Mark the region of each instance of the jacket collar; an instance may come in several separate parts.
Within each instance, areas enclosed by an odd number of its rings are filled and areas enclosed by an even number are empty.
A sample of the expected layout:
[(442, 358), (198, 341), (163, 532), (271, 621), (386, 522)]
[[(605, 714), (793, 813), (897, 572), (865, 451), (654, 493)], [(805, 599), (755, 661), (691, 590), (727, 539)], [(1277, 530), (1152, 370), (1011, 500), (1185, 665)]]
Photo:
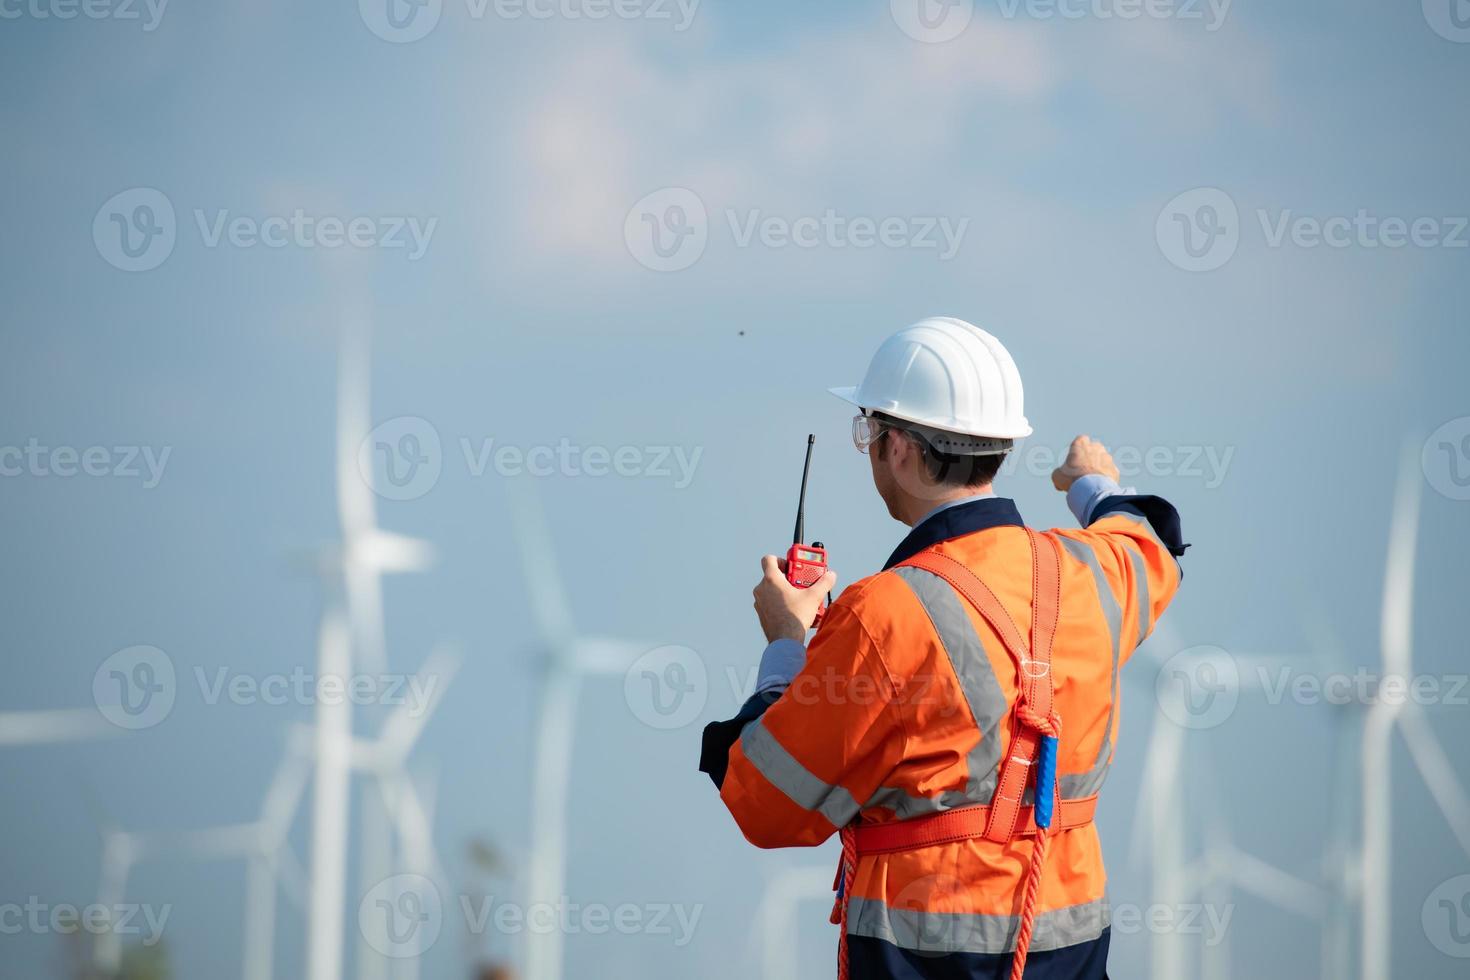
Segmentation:
[(885, 570), (907, 560), (926, 548), (943, 541), (999, 526), (1025, 526), (1012, 499), (999, 497), (987, 497), (944, 509), (928, 517), (915, 526), (897, 547), (884, 566)]

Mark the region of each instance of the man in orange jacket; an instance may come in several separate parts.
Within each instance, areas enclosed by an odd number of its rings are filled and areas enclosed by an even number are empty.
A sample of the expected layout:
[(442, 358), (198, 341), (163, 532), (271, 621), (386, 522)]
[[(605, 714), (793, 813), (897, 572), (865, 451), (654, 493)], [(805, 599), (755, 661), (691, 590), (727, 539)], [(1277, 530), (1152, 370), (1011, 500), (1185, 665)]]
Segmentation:
[(1082, 529), (1035, 532), (1024, 525), (1012, 501), (994, 495), (991, 484), (1014, 440), (1028, 435), (1019, 373), (999, 340), (962, 320), (931, 318), (897, 333), (879, 348), (860, 387), (832, 391), (858, 405), (853, 441), (870, 456), (874, 483), (891, 516), (912, 528), (880, 572), (851, 584), (829, 608), (808, 648), (802, 645), (834, 574), (803, 591), (786, 582), (782, 560), (767, 554), (754, 602), (767, 641), (755, 694), (734, 718), (705, 728), (701, 762), (748, 841), (760, 847), (815, 846), (840, 832), (844, 848), (834, 920), (841, 924), (839, 976), (853, 978), (1028, 978), (1044, 980), (1104, 980), (1110, 921), (1100, 843), (1091, 819), (1118, 737), (1118, 672), (1170, 602), (1179, 584), (1183, 545), (1176, 511), (1166, 501), (1118, 487), (1118, 470), (1103, 445), (1079, 435), (1054, 477)]

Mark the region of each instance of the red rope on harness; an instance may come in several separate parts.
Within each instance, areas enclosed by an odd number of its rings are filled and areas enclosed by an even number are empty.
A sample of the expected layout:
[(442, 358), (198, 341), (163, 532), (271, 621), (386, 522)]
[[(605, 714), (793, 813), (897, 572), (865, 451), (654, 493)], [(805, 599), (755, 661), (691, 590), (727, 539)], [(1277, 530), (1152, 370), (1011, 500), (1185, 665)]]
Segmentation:
[[(1022, 980), (1033, 932), (1050, 829), (1038, 827), (1031, 857), (1013, 958), (1011, 980)], [(1054, 713), (1048, 717), (1039, 716), (1024, 701), (1016, 706), (1021, 721), (1049, 736), (1060, 738), (1060, 718)]]
[(829, 921), (840, 926), (838, 958), (838, 980), (848, 980), (847, 931), (847, 917), (849, 901), (854, 880), (857, 861), (856, 831), (854, 826), (850, 825), (841, 829), (842, 854), (834, 887), (838, 890)]

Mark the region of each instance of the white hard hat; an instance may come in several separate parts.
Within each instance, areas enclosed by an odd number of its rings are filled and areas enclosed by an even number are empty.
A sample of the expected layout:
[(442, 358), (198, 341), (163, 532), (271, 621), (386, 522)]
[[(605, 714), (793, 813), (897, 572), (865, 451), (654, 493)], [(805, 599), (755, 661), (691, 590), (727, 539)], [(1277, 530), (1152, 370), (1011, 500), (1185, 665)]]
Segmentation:
[(832, 393), (864, 409), (947, 432), (1003, 440), (1023, 438), (1033, 432), (1024, 415), (1023, 390), (1020, 375), (1009, 353), (996, 337), (967, 322), (951, 317), (930, 317), (903, 329), (886, 339), (875, 354), (860, 386), (829, 389)]

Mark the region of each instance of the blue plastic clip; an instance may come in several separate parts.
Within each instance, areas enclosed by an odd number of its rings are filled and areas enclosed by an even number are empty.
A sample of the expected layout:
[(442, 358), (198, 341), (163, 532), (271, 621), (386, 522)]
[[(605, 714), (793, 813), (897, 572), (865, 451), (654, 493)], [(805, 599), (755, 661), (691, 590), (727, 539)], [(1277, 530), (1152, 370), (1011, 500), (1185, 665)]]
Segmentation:
[(1041, 736), (1036, 766), (1035, 803), (1035, 823), (1040, 828), (1049, 828), (1052, 822), (1054, 806), (1057, 751), (1057, 738), (1050, 736)]

